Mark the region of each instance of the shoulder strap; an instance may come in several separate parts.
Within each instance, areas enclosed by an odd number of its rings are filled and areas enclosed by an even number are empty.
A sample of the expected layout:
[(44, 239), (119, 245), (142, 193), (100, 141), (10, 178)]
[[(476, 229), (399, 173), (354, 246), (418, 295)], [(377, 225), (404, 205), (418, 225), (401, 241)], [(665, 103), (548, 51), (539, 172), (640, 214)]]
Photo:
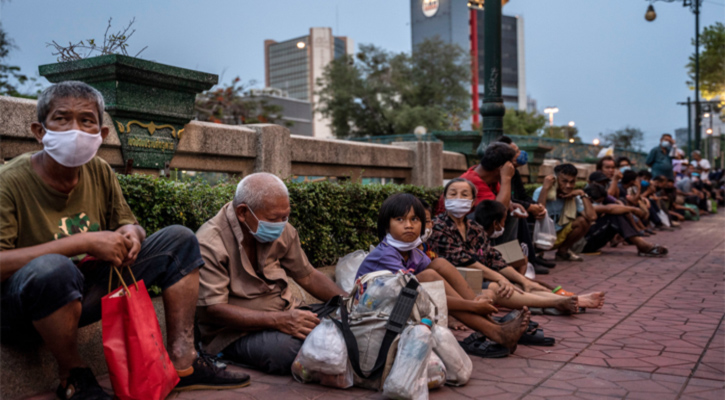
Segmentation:
[(348, 311), (346, 307), (341, 307), (341, 321), (333, 320), (342, 331), (348, 351), (348, 357), (354, 371), (359, 377), (369, 379), (375, 379), (381, 375), (383, 371), (389, 350), (395, 338), (403, 331), (413, 309), (418, 293), (417, 289), (420, 283), (415, 279), (410, 279), (406, 286), (402, 288), (386, 326), (386, 332), (384, 337), (374, 365), (369, 374), (364, 374), (360, 367), (359, 351), (355, 337), (350, 328), (349, 324)]

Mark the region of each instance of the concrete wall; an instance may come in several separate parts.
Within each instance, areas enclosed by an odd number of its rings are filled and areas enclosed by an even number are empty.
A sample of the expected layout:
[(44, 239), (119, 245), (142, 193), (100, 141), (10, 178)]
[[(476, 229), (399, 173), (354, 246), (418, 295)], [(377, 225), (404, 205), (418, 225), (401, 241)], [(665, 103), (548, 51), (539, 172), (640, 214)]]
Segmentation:
[[(442, 185), (443, 180), (458, 176), (467, 169), (465, 155), (444, 151), (441, 143), (429, 142), (416, 142), (398, 143), (394, 146), (290, 135), (289, 130), (283, 126), (268, 124), (242, 125), (225, 125), (191, 120), (185, 127), (170, 165), (170, 169), (227, 173), (241, 176), (260, 171), (271, 172), (283, 178), (295, 176), (326, 176), (347, 178), (358, 182), (367, 177), (396, 178), (406, 183), (432, 187)], [(30, 124), (36, 120), (36, 101), (0, 96), (0, 158), (5, 161), (27, 152), (41, 150), (42, 146), (33, 136), (29, 128)], [(110, 132), (99, 151), (98, 155), (122, 172), (124, 166), (119, 137), (109, 115), (105, 113), (104, 122)], [(134, 170), (135, 172), (158, 174), (156, 170)]]

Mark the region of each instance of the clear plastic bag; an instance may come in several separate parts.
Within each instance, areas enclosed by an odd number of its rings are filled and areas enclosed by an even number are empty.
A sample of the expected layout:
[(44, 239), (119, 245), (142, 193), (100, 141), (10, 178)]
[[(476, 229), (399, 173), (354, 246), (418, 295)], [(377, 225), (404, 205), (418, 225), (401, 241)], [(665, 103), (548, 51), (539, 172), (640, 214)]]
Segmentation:
[(534, 229), (534, 245), (538, 248), (544, 250), (548, 250), (552, 249), (556, 241), (557, 236), (556, 229), (554, 222), (547, 214), (545, 217), (536, 221)]
[(334, 323), (328, 318), (324, 318), (318, 326), (313, 329), (304, 342), (297, 357), (305, 368), (313, 371), (329, 375), (338, 375), (342, 374), (346, 371), (348, 355), (346, 345), (342, 333)]
[(428, 364), (427, 371), (428, 385), (428, 389), (431, 390), (439, 388), (446, 384), (446, 368), (443, 362), (435, 353), (431, 353)]
[(441, 358), (446, 368), (446, 383), (455, 386), (461, 386), (466, 384), (470, 378), (473, 368), (471, 359), (464, 351), (451, 331), (446, 327), (437, 326), (433, 329), (432, 336), (434, 343), (434, 347), (433, 351)]
[(305, 367), (300, 361), (299, 354), (292, 365), (291, 371), (294, 379), (301, 383), (319, 383), (325, 386), (343, 389), (345, 389), (353, 386), (354, 372), (348, 360), (346, 370), (344, 373), (336, 375), (325, 374), (317, 371), (313, 371)]
[(335, 279), (338, 286), (344, 291), (348, 293), (351, 291), (354, 286), (355, 281), (355, 277), (360, 266), (369, 253), (363, 250), (357, 250), (339, 259), (335, 269)]
[(401, 336), (396, 357), (390, 372), (383, 385), (383, 395), (389, 398), (399, 399), (428, 400), (428, 378), (427, 369), (432, 347), (431, 331), (429, 327), (420, 324), (406, 327)]

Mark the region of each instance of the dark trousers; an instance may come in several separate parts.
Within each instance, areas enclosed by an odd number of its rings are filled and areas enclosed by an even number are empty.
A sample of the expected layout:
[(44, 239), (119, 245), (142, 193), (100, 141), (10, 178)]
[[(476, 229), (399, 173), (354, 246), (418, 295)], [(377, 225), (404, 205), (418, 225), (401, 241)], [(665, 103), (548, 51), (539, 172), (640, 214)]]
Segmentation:
[[(101, 319), (101, 298), (108, 293), (108, 284), (111, 265), (101, 261), (88, 261), (76, 266), (68, 257), (57, 254), (48, 254), (34, 259), (2, 283), (1, 308), (1, 332), (3, 341), (34, 343), (41, 338), (31, 323), (46, 317), (73, 301), (82, 300), (82, 311), (79, 326), (85, 326)], [(148, 237), (143, 243), (136, 261), (131, 268), (137, 280), (143, 280), (147, 287), (157, 285), (163, 290), (175, 284), (187, 274), (203, 265), (197, 239), (192, 231), (182, 226), (170, 226), (159, 231)], [(125, 282), (132, 282), (127, 270), (123, 272)], [(115, 278), (114, 289), (120, 285)]]
[(586, 238), (587, 242), (583, 249), (583, 253), (592, 253), (597, 251), (603, 247), (614, 238), (615, 234), (619, 234), (625, 239), (629, 239), (636, 236), (640, 236), (624, 215), (613, 215), (605, 214), (598, 216), (595, 224), (589, 229)]
[[(282, 375), (291, 375), (291, 367), (303, 344), (302, 340), (282, 332), (274, 330), (266, 330), (258, 332), (251, 332), (229, 345), (222, 351), (223, 358), (269, 374)], [(325, 304), (315, 304), (302, 308), (317, 313)]]

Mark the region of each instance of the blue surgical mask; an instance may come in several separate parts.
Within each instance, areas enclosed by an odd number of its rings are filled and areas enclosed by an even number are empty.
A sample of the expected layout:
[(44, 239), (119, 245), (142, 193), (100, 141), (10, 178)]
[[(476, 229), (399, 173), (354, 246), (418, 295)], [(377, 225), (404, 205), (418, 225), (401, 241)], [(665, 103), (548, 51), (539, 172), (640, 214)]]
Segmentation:
[(626, 171), (631, 170), (631, 167), (629, 166), (624, 166), (620, 168), (620, 172), (624, 173)]
[(647, 188), (650, 184), (650, 182), (643, 180), (640, 183), (641, 187), (643, 188)]
[(672, 143), (671, 143), (668, 141), (661, 141), (661, 147), (668, 150), (672, 148)]
[(251, 228), (245, 223), (250, 232), (256, 240), (262, 243), (267, 243), (272, 242), (279, 238), (283, 231), (288, 221), (276, 222), (272, 222), (260, 220), (254, 213), (250, 207), (249, 210), (252, 214), (258, 221), (258, 225), (257, 232), (252, 232)]
[(519, 166), (523, 166), (527, 164), (528, 160), (528, 154), (526, 151), (522, 150), (521, 150), (519, 155), (516, 160), (516, 164)]

